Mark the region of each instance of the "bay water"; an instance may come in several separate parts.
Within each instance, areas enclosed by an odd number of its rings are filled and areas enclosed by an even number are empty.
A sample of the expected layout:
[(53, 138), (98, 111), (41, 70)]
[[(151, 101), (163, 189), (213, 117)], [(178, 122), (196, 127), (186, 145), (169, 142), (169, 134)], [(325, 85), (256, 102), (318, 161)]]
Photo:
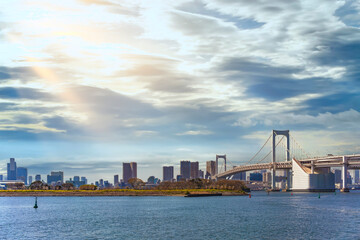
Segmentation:
[(33, 209), (34, 197), (0, 197), (0, 239), (360, 239), (360, 192), (354, 191), (349, 193), (321, 193), (320, 199), (318, 193), (277, 193), (253, 192), (252, 197), (242, 196), (189, 198), (165, 196), (157, 197), (153, 196), (149, 197), (38, 197), (38, 209)]

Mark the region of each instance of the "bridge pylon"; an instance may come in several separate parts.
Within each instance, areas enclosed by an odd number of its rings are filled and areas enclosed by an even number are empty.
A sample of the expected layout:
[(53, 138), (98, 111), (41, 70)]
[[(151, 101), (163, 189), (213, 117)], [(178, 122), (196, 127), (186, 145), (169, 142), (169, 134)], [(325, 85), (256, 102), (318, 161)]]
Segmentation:
[[(276, 142), (276, 136), (280, 135), (285, 136), (287, 140), (286, 149), (286, 160), (287, 162), (290, 161), (290, 141), (289, 130), (273, 130), (272, 133), (272, 139), (273, 137), (272, 146), (272, 164), (273, 162), (272, 169), (272, 189), (275, 189), (276, 187)], [(290, 171), (288, 170), (286, 170), (286, 174), (287, 184), (288, 188), (290, 188)]]
[(215, 170), (215, 174), (216, 174), (220, 173), (218, 171), (218, 159), (222, 159), (220, 158), (224, 159), (224, 164), (225, 162), (224, 167), (224, 169), (225, 173), (227, 169), (226, 168), (226, 154), (224, 155), (216, 155), (216, 159)]

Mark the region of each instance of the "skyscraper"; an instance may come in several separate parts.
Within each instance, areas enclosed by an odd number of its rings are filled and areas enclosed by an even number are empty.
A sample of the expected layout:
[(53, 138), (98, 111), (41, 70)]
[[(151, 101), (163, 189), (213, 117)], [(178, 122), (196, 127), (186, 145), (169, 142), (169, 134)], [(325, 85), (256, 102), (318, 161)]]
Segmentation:
[(82, 176), (81, 179), (82, 182), (84, 182), (84, 184), (87, 184), (87, 178), (84, 176)]
[(355, 185), (357, 183), (359, 183), (359, 170), (357, 169), (358, 170), (354, 170), (354, 181)]
[(114, 186), (118, 186), (119, 184), (119, 175), (114, 175)]
[(126, 183), (128, 183), (128, 180), (131, 178), (137, 178), (137, 164), (136, 162), (133, 162), (129, 163), (123, 163), (123, 181)]
[(190, 179), (190, 173), (191, 165), (190, 161), (181, 161), (180, 164), (180, 175), (182, 175), (182, 178), (186, 179)]
[(22, 180), (25, 184), (26, 186), (27, 184), (27, 168), (22, 167), (18, 167), (16, 172), (17, 174), (17, 175), (16, 179), (18, 180)]
[(3, 181), (3, 175), (0, 175), (0, 181)]
[(137, 163), (135, 162), (131, 162), (130, 165), (131, 166), (132, 178), (137, 178)]
[(29, 186), (33, 181), (32, 182), (33, 177), (31, 176), (28, 177), (29, 181), (28, 184), (29, 182)]
[(199, 177), (199, 162), (191, 162), (190, 167), (190, 177), (191, 179), (195, 179)]
[(207, 161), (206, 164), (206, 173), (205, 178), (208, 178), (215, 175), (216, 173), (216, 162), (214, 161)]
[(63, 179), (63, 173), (64, 172), (60, 171), (55, 172), (53, 171), (52, 170), (51, 175), (47, 175), (47, 183), (50, 184), (59, 182), (63, 183), (64, 182)]
[(35, 181), (41, 181), (41, 176), (42, 175), (39, 174), (35, 175)]
[(15, 158), (10, 158), (10, 163), (7, 164), (7, 180), (16, 180), (17, 176), (17, 169), (16, 165)]
[(163, 181), (171, 181), (174, 177), (174, 167), (172, 166), (163, 166)]
[(198, 178), (203, 179), (204, 177), (204, 171), (203, 170), (199, 170), (198, 173)]

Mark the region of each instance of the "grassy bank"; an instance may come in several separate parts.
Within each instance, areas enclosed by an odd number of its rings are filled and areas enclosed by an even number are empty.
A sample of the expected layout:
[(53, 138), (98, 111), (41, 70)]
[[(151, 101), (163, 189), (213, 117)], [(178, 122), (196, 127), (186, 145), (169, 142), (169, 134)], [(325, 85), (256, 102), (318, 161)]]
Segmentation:
[(183, 196), (189, 193), (222, 193), (224, 196), (247, 195), (247, 193), (240, 191), (236, 191), (213, 189), (192, 189), (170, 190), (145, 190), (123, 189), (105, 189), (103, 190), (0, 190), (0, 197), (19, 196)]

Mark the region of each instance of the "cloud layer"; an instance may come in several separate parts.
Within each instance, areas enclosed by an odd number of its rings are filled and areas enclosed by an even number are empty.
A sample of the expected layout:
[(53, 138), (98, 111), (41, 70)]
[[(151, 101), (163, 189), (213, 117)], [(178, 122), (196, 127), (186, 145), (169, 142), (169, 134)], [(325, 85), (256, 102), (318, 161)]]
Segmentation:
[[(0, 59), (0, 126), (1, 140), (12, 150), (16, 145), (19, 152), (2, 152), (0, 158), (3, 166), (9, 157), (24, 157), (29, 167), (50, 157), (60, 165), (50, 165), (40, 171), (44, 173), (54, 167), (60, 168), (90, 162), (102, 162), (108, 166), (99, 173), (88, 169), (88, 177), (108, 174), (118, 163), (132, 159), (144, 165), (138, 172), (143, 179), (153, 174), (161, 178), (161, 165), (174, 164), (185, 158), (204, 162), (213, 158), (218, 153), (226, 153), (235, 164), (247, 161), (261, 146), (272, 129), (289, 129), (302, 139), (298, 141), (324, 155), (330, 150), (335, 154), (352, 153), (359, 149), (355, 136), (359, 133), (360, 107), (360, 57), (359, 1), (279, 1), (275, 4), (269, 1), (201, 0), (160, 2), (93, 0), (68, 0), (55, 3), (46, 1), (1, 3), (0, 44), (2, 55)], [(64, 142), (68, 143), (63, 159), (56, 155), (55, 146)], [(102, 161), (100, 151), (92, 154), (86, 146), (102, 146), (107, 155)], [(35, 153), (26, 148), (26, 143), (43, 150), (46, 144), (47, 154)], [(327, 144), (318, 144), (321, 136), (327, 136)], [(127, 146), (128, 151), (118, 146)], [(338, 135), (342, 136), (342, 141), (338, 141)]]

